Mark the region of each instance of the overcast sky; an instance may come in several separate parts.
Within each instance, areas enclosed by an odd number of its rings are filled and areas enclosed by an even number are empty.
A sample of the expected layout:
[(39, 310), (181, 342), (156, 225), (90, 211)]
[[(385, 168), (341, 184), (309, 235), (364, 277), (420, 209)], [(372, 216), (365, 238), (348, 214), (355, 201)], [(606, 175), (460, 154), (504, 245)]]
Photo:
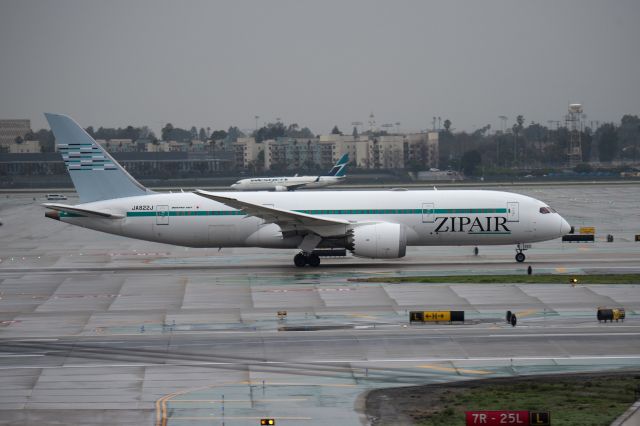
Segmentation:
[(583, 103), (587, 120), (618, 121), (624, 113), (640, 114), (640, 0), (595, 1), (587, 0), (555, 1), (377, 1), (319, 0), (264, 1), (170, 1), (152, 0), (124, 1), (0, 0), (0, 118), (30, 118), (35, 129), (46, 127), (42, 112), (68, 113), (84, 126), (149, 125), (157, 131), (167, 120), (179, 127), (254, 128), (256, 114), (262, 123), (277, 119), (308, 126), (316, 133), (328, 133), (334, 124), (349, 133), (353, 121), (367, 122), (369, 113), (374, 112), (377, 123), (401, 122), (401, 131), (416, 131), (430, 127), (433, 115), (451, 119), (456, 130), (471, 130), (489, 124), (498, 129), (500, 115), (507, 115), (511, 125), (518, 113), (524, 115), (526, 123), (562, 119), (569, 102)]

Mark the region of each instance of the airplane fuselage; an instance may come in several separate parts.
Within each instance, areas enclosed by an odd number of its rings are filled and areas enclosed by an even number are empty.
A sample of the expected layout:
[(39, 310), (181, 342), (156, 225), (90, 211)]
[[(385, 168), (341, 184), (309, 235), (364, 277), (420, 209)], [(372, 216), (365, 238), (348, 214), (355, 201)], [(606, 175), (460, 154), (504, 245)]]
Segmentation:
[(324, 177), (303, 176), (288, 178), (263, 178), (249, 179), (259, 185), (266, 182), (273, 192), (216, 193), (199, 190), (189, 193), (155, 193), (139, 183), (120, 165), (77, 123), (66, 115), (47, 113), (46, 117), (54, 133), (56, 142), (82, 204), (76, 205), (45, 203), (45, 216), (79, 226), (138, 239), (191, 247), (240, 247), (295, 248), (299, 250), (293, 260), (296, 267), (320, 266), (320, 256), (351, 253), (355, 256), (382, 259), (405, 257), (407, 246), (454, 245), (494, 245), (517, 244), (515, 260), (522, 263), (525, 259), (523, 244), (554, 239), (569, 232), (571, 228), (563, 218), (541, 201), (521, 195), (496, 191), (311, 191), (293, 192), (296, 188), (325, 186), (343, 179), (349, 156), (345, 153)]
[[(311, 192), (247, 192), (237, 195), (237, 199), (280, 209), (294, 211), (320, 217), (344, 219), (351, 223), (384, 222), (402, 224), (406, 232), (407, 246), (465, 245), (500, 245), (537, 242), (556, 238), (568, 232), (568, 224), (556, 213), (542, 214), (541, 209), (546, 204), (533, 198), (508, 192), (467, 190), (442, 191), (333, 191)], [(61, 211), (60, 220), (75, 225), (132, 238), (191, 247), (238, 247), (297, 248), (304, 237), (294, 234), (283, 235), (277, 225), (216, 202), (191, 193), (158, 193), (147, 195), (92, 202), (77, 206), (122, 215), (119, 219), (78, 216)]]
[(282, 191), (287, 190), (287, 187), (310, 189), (318, 188), (336, 184), (341, 181), (344, 177), (328, 176), (293, 176), (291, 177), (254, 178), (249, 178), (240, 180), (231, 186), (234, 189), (240, 191), (254, 191), (275, 190), (281, 188)]

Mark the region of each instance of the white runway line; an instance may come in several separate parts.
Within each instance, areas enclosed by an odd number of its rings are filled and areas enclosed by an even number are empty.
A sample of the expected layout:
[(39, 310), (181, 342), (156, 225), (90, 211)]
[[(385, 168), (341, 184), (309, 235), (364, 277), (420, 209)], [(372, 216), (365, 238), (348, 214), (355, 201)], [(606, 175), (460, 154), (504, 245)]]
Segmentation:
[[(431, 363), (480, 361), (484, 362), (499, 361), (572, 361), (595, 360), (640, 360), (640, 354), (635, 355), (594, 355), (548, 356), (488, 357), (453, 358), (402, 358), (380, 359), (356, 359), (334, 360), (310, 360), (288, 361), (238, 362), (214, 362), (200, 361), (172, 363), (174, 362), (158, 363), (105, 364), (74, 364), (55, 366), (20, 366), (0, 367), (0, 370), (13, 369), (31, 369), (84, 368), (107, 368), (173, 366), (177, 367), (202, 366), (248, 366), (291, 365), (296, 368), (296, 364), (343, 364), (347, 363), (356, 364), (387, 363)], [(378, 369), (384, 369), (384, 366), (379, 366)]]

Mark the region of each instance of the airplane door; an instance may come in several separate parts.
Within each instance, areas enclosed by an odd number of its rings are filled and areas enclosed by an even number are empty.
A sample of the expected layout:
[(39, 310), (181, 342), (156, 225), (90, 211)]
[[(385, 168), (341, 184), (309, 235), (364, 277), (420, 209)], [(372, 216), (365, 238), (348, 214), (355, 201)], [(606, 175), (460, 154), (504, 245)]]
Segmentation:
[(169, 225), (169, 206), (167, 205), (157, 205), (156, 208), (156, 225)]
[(435, 216), (434, 203), (423, 203), (422, 206), (422, 222), (425, 223), (433, 223), (435, 219), (434, 218)]
[(508, 202), (507, 205), (507, 221), (510, 222), (518, 222), (519, 220), (519, 203), (517, 202)]

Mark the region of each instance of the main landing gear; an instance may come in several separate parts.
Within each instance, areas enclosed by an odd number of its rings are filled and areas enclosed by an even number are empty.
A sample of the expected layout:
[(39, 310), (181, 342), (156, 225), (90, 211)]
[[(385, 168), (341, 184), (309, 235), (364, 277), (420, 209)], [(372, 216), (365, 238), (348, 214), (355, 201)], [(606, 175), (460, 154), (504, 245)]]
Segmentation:
[(531, 248), (531, 244), (526, 244), (518, 243), (516, 249), (517, 253), (515, 257), (515, 260), (520, 263), (524, 262), (526, 258), (524, 251), (530, 248)]
[(320, 257), (314, 253), (309, 253), (301, 252), (294, 256), (294, 262), (295, 266), (299, 267), (303, 267), (307, 265), (314, 267), (320, 266)]

